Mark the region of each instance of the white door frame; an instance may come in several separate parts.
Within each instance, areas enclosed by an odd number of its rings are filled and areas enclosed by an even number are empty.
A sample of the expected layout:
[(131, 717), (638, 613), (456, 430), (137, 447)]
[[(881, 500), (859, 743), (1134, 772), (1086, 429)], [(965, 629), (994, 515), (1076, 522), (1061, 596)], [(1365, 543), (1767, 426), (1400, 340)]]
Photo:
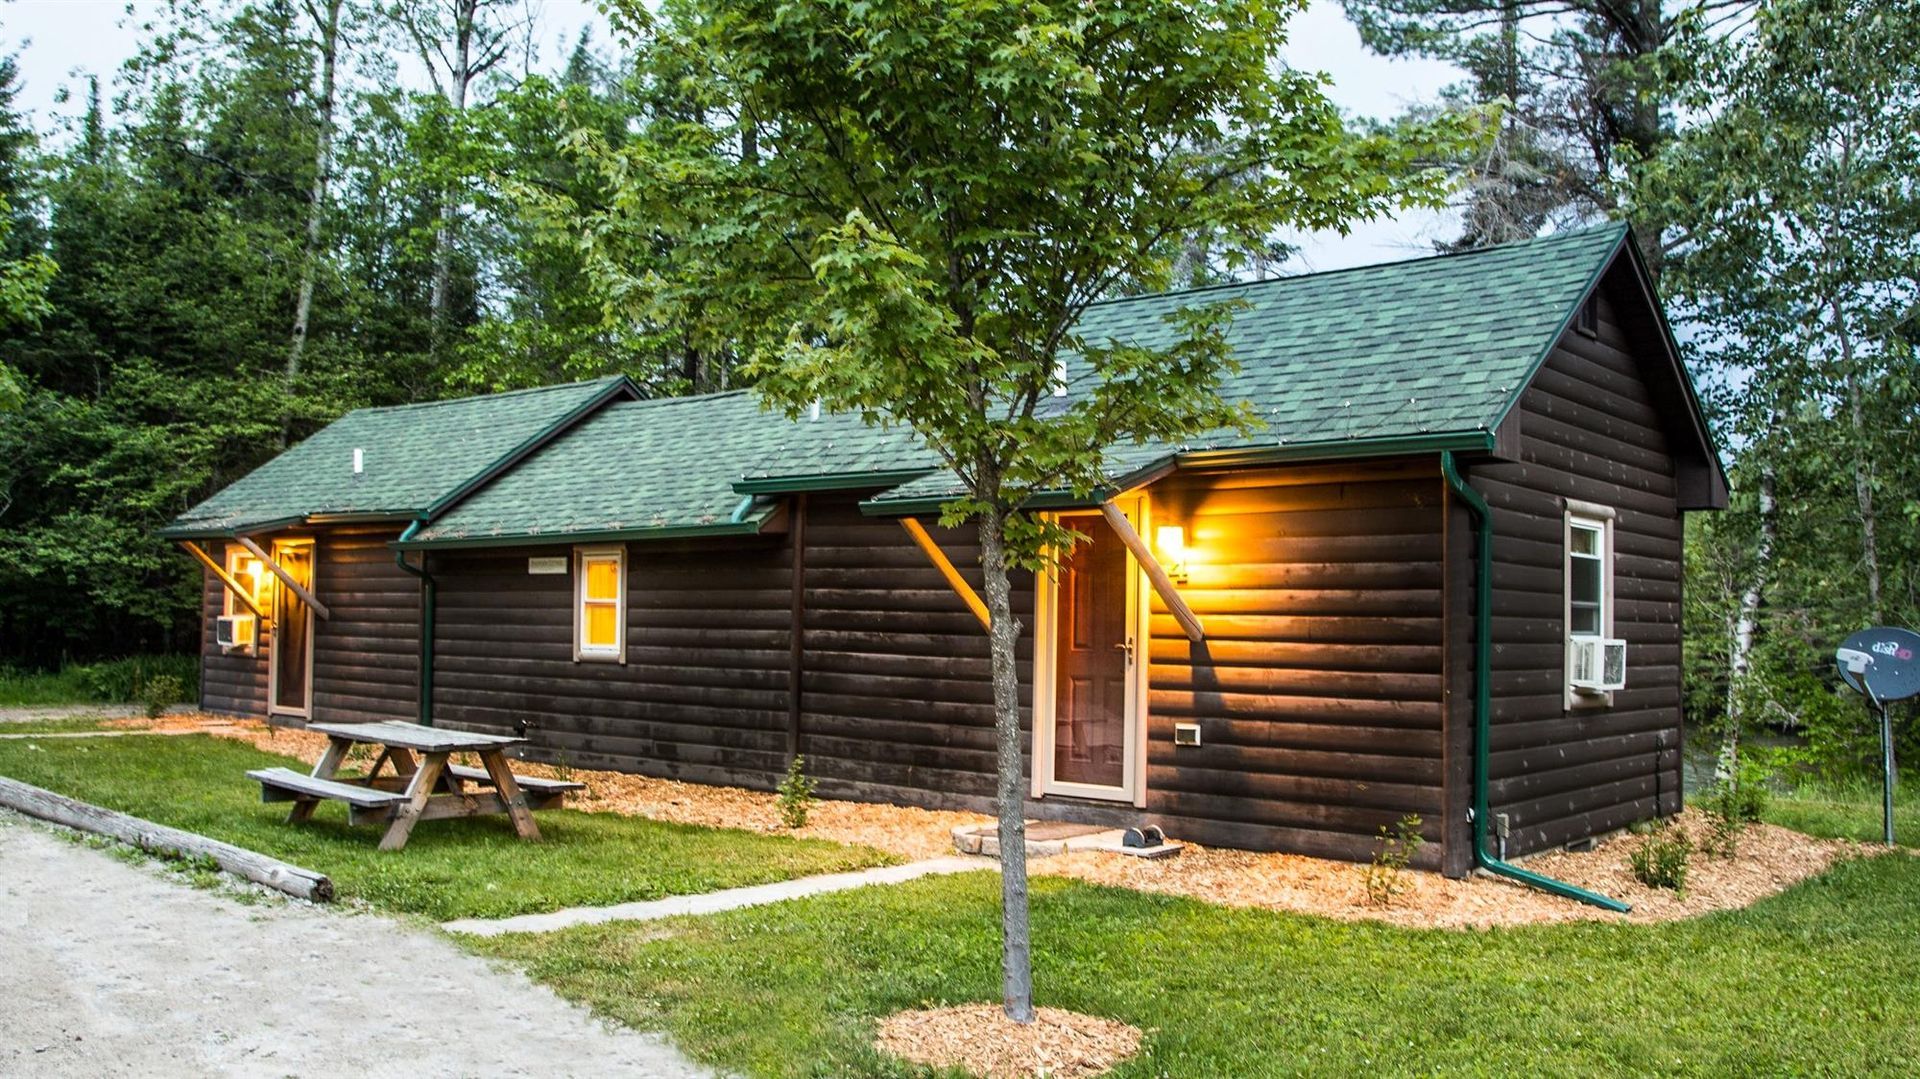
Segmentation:
[[(1035, 576), (1035, 637), (1032, 684), (1033, 750), (1031, 793), (1036, 799), (1050, 795), (1127, 802), (1139, 807), (1145, 806), (1149, 649), (1149, 606), (1144, 573), (1130, 550), (1126, 552), (1126, 620), (1129, 644), (1124, 698), (1129, 727), (1124, 750), (1123, 781), (1117, 788), (1055, 780), (1055, 677), (1057, 662), (1058, 573), (1050, 571)], [(1149, 535), (1146, 499), (1138, 496), (1114, 499), (1114, 503), (1142, 535)], [(1098, 509), (1050, 514), (1049, 519), (1085, 515), (1100, 519)]]
[[(274, 613), (271, 629), (272, 640), (267, 658), (268, 676), (267, 714), (310, 719), (315, 689), (314, 657), (316, 620), (312, 607), (302, 602), (305, 618), (305, 692), (299, 708), (279, 704), (279, 667), (282, 623), (279, 614), (279, 595), (287, 589), (285, 583), (274, 577), (274, 601), (270, 608)], [(275, 539), (268, 550), (277, 563), (282, 548), (304, 546), (311, 547), (308, 590), (317, 596), (318, 538)]]

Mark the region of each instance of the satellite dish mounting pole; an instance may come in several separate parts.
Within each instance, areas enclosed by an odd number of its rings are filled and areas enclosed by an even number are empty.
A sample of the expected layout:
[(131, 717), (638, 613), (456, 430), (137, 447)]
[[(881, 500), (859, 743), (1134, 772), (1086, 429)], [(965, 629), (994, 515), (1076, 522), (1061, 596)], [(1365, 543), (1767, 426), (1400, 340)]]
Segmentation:
[(1883, 833), (1885, 845), (1889, 847), (1896, 846), (1894, 818), (1894, 794), (1896, 778), (1893, 736), (1890, 716), (1887, 704), (1879, 699), (1869, 685), (1867, 694), (1880, 714), (1883, 757)]

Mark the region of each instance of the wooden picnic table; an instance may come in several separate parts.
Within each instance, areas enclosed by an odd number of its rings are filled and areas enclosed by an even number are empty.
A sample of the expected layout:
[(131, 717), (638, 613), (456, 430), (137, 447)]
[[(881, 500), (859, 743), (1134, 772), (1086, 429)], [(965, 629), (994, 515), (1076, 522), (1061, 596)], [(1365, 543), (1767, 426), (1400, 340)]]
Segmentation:
[[(408, 722), (384, 721), (358, 724), (310, 723), (306, 729), (327, 735), (330, 744), (309, 775), (285, 768), (251, 770), (246, 775), (261, 783), (264, 802), (293, 801), (288, 823), (307, 821), (321, 800), (346, 803), (351, 823), (390, 822), (378, 849), (395, 851), (404, 847), (416, 822), (506, 812), (521, 839), (537, 840), (541, 837), (532, 811), (560, 806), (567, 792), (585, 789), (581, 783), (514, 775), (504, 753), (526, 739), (430, 727)], [(357, 744), (378, 745), (381, 751), (363, 777), (342, 777), (337, 774), (350, 749)], [(478, 769), (451, 764), (450, 757), (459, 753), (476, 753), (484, 767)]]

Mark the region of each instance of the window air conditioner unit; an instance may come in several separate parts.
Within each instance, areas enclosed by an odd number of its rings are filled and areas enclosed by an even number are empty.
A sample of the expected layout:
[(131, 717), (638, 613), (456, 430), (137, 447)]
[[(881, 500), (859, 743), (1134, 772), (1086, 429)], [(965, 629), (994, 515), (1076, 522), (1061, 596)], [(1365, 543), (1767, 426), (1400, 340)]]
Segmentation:
[(216, 640), (218, 645), (224, 648), (242, 648), (251, 647), (255, 642), (256, 617), (250, 614), (220, 616), (216, 623)]
[(1620, 639), (1593, 637), (1575, 637), (1570, 640), (1570, 683), (1577, 690), (1590, 693), (1601, 693), (1625, 688), (1626, 642)]

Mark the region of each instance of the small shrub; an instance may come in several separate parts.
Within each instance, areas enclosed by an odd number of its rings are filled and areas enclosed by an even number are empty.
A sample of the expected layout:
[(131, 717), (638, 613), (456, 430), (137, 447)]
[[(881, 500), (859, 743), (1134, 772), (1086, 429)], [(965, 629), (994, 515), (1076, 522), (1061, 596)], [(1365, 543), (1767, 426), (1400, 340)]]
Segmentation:
[(1629, 854), (1629, 868), (1635, 878), (1649, 887), (1670, 889), (1676, 891), (1684, 890), (1692, 849), (1692, 843), (1679, 828), (1667, 825), (1649, 836)]
[(816, 781), (804, 773), (804, 756), (796, 755), (791, 761), (785, 776), (778, 786), (778, 808), (782, 823), (788, 830), (797, 830), (805, 826), (816, 799), (815, 795)]
[(170, 674), (158, 674), (147, 679), (141, 691), (140, 699), (148, 718), (157, 718), (169, 707), (181, 703), (185, 694), (184, 686), (179, 678)]
[(1401, 818), (1392, 832), (1384, 825), (1379, 829), (1380, 846), (1365, 869), (1363, 878), (1368, 901), (1376, 907), (1386, 907), (1409, 886), (1404, 875), (1415, 854), (1425, 842), (1419, 831), (1423, 820), (1418, 815), (1410, 814)]

